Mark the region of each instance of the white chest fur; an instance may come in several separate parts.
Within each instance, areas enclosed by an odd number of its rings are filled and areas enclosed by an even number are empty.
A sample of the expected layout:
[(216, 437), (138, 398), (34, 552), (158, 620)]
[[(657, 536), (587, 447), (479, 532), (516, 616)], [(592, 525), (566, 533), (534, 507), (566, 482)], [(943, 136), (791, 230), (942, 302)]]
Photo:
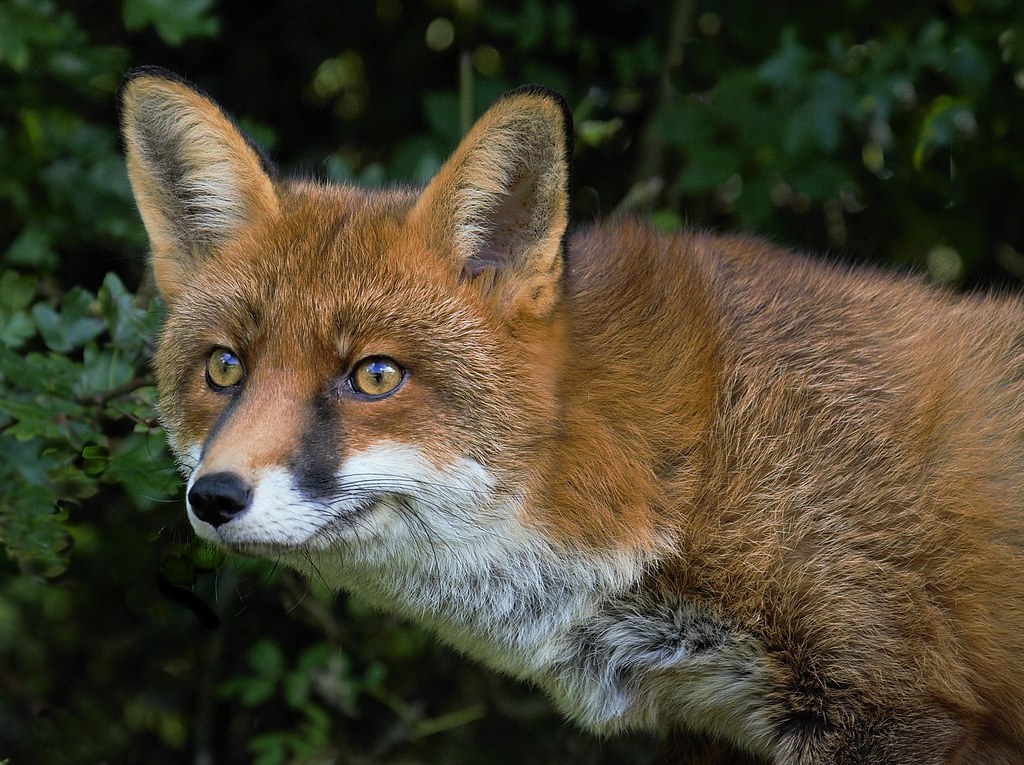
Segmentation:
[(347, 459), (337, 478), (337, 499), (314, 501), (304, 497), (275, 470), (257, 485), (254, 505), (245, 515), (218, 528), (198, 527), (199, 532), (235, 547), (275, 547), (285, 562), (340, 589), (352, 590), (382, 609), (403, 615), (434, 630), (444, 641), (490, 666), (543, 687), (567, 716), (589, 729), (602, 732), (653, 728), (675, 724), (731, 739), (744, 748), (763, 751), (770, 747), (771, 726), (763, 692), (763, 651), (757, 641), (692, 604), (677, 600), (656, 599), (638, 592), (641, 575), (651, 561), (628, 555), (581, 555), (553, 545), (520, 523), (523, 511), (514, 493), (502, 491), (493, 477), (477, 463), (464, 459), (439, 469), (411, 447), (385, 443)]

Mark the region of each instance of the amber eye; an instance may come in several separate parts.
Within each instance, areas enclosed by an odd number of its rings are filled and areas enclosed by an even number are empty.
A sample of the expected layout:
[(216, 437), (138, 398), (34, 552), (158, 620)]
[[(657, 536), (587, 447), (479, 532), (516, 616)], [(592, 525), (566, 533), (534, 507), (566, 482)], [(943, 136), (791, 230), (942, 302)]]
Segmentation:
[(245, 370), (241, 362), (231, 350), (224, 348), (216, 348), (208, 358), (206, 368), (206, 381), (213, 389), (225, 389), (236, 385), (241, 382), (245, 375)]
[(384, 396), (395, 391), (404, 379), (405, 372), (394, 360), (381, 356), (366, 358), (358, 363), (350, 376), (351, 385), (355, 391), (364, 395), (374, 397)]

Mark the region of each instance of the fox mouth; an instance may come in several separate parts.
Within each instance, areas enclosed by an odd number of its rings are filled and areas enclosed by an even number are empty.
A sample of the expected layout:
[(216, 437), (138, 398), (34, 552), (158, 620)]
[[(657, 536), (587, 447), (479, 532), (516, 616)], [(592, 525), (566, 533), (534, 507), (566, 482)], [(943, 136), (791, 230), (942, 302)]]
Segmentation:
[[(384, 504), (389, 495), (381, 494), (362, 497), (350, 508), (338, 513), (315, 533), (311, 539), (328, 537), (331, 541), (340, 541), (350, 536), (358, 536), (360, 532), (360, 524)], [(363, 527), (362, 531), (368, 534), (373, 532), (369, 527)]]
[(304, 546), (300, 544), (284, 544), (269, 542), (229, 542), (223, 544), (230, 552), (248, 557), (267, 559), (271, 560), (289, 555), (300, 554)]
[(337, 548), (349, 542), (372, 536), (374, 531), (365, 521), (385, 503), (386, 495), (376, 495), (359, 498), (354, 504), (335, 511), (323, 524), (311, 529), (304, 538), (275, 539), (264, 531), (246, 535), (241, 529), (233, 530), (229, 525), (218, 531), (216, 542), (232, 552), (247, 556), (271, 559), (289, 555), (302, 555), (315, 550)]

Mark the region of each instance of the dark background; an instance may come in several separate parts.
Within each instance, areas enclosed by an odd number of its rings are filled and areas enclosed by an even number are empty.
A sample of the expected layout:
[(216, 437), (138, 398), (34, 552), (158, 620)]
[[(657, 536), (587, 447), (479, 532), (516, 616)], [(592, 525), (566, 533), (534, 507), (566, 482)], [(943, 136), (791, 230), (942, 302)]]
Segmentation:
[(1024, 273), (1024, 4), (1010, 0), (928, 2), (711, 0), (562, 2), (457, 0), (263, 3), (202, 0), (0, 1), (0, 642), (0, 762), (23, 763), (573, 763), (646, 761), (652, 745), (643, 738), (596, 741), (565, 724), (536, 693), (463, 661), (417, 629), (326, 592), (271, 564), (231, 559), (195, 543), (183, 519), (180, 483), (153, 415), (147, 352), (160, 314), (144, 276), (145, 235), (132, 205), (116, 136), (115, 92), (123, 71), (143, 63), (165, 66), (196, 82), (233, 113), (285, 172), (374, 186), (422, 182), (434, 172), (473, 117), (504, 90), (537, 81), (564, 92), (576, 117), (575, 215), (579, 224), (608, 215), (635, 214), (668, 231), (688, 227), (749, 231), (832, 258), (915, 272), (956, 289), (1017, 290)]

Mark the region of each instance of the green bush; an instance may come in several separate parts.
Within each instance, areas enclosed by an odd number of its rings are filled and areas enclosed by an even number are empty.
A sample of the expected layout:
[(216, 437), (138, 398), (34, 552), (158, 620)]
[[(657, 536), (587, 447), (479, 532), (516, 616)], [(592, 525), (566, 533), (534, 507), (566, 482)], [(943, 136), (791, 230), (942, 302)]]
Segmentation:
[(576, 116), (576, 216), (580, 223), (611, 214), (642, 214), (664, 229), (692, 226), (753, 230), (796, 247), (923, 272), (953, 286), (1017, 285), (1024, 274), (1024, 6), (1012, 0), (957, 0), (941, 6), (849, 0), (825, 8), (808, 0), (768, 19), (761, 3), (683, 0), (646, 3), (437, 0), (427, 3), (216, 4), (210, 0), (126, 0), (62, 5), (44, 0), (0, 0), (0, 756), (19, 762), (548, 762), (634, 762), (651, 752), (645, 739), (598, 743), (572, 731), (531, 691), (469, 666), (416, 629), (263, 563), (230, 558), (195, 542), (183, 519), (180, 483), (155, 418), (147, 355), (161, 313), (142, 270), (145, 237), (133, 206), (118, 145), (114, 102), (120, 77), (129, 66), (153, 63), (181, 71), (215, 95), (287, 170), (367, 185), (426, 180), (472, 120), (497, 95), (523, 82), (538, 81), (565, 92)]

